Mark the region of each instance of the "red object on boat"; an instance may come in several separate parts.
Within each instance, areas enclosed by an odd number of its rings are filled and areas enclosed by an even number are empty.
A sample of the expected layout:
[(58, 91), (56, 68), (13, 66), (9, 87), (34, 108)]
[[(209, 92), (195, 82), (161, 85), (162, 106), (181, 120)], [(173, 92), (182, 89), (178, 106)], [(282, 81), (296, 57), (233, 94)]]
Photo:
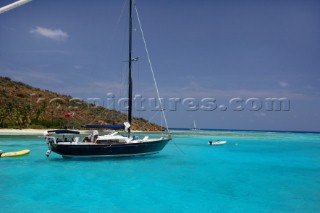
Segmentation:
[(64, 113), (64, 117), (73, 117), (75, 113), (74, 112), (70, 112), (68, 113)]

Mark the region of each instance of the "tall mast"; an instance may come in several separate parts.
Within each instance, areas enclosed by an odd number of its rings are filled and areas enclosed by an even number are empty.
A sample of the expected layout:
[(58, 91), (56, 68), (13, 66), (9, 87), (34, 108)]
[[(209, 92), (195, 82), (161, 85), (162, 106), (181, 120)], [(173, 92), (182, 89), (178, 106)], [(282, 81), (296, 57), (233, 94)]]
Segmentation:
[[(132, 0), (130, 0), (129, 9), (129, 60), (129, 64), (128, 83), (128, 121), (131, 126), (132, 120)], [(131, 127), (128, 130), (128, 137), (130, 137)]]

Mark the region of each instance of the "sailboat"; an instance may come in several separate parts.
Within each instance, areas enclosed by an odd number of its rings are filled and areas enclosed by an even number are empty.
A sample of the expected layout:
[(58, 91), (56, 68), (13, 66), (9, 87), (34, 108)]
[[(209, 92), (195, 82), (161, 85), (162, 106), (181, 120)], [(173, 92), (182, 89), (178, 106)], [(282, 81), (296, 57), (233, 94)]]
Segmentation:
[(190, 129), (195, 131), (196, 130), (200, 130), (200, 129), (196, 127), (196, 123), (194, 119), (193, 127), (194, 128)]
[[(86, 128), (99, 129), (112, 129), (114, 131), (106, 135), (99, 135), (98, 131), (94, 130), (91, 135), (84, 137), (82, 141), (78, 136), (81, 132), (70, 130), (53, 130), (47, 131), (43, 134), (48, 145), (48, 151), (46, 152), (47, 158), (52, 151), (65, 157), (113, 157), (130, 156), (154, 154), (160, 152), (167, 144), (171, 139), (171, 135), (168, 129), (163, 109), (162, 112), (165, 120), (166, 128), (161, 137), (157, 138), (150, 138), (146, 136), (141, 139), (131, 134), (132, 114), (132, 92), (133, 88), (132, 77), (132, 63), (135, 59), (132, 56), (132, 14), (133, 0), (130, 0), (129, 9), (129, 34), (128, 77), (128, 120), (124, 124), (114, 125), (85, 125)], [(123, 133), (116, 132), (115, 130), (125, 130), (128, 134), (123, 136)], [(158, 94), (160, 105), (162, 105), (159, 93)], [(155, 82), (156, 90), (158, 91), (156, 83)]]

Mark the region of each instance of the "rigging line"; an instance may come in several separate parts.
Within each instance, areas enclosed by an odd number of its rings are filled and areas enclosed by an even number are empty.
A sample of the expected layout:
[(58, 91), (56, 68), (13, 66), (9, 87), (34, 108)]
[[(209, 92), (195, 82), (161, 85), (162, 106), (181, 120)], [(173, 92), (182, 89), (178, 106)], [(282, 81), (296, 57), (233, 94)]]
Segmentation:
[(8, 11), (27, 3), (31, 1), (32, 0), (19, 0), (15, 2), (2, 7), (0, 7), (0, 14)]
[(161, 108), (162, 113), (166, 127), (167, 131), (169, 131), (167, 122), (164, 111), (162, 102), (160, 96), (160, 95), (157, 84), (154, 73), (153, 67), (151, 61), (149, 52), (147, 46), (146, 41), (144, 35), (144, 33), (142, 29), (142, 26), (139, 15), (136, 5), (135, 3), (134, 6), (136, 12), (137, 18), (139, 25), (142, 36), (143, 41), (144, 43), (145, 49), (147, 56), (150, 68), (152, 75), (156, 90), (158, 98)]
[[(146, 124), (152, 124), (151, 121), (152, 120), (147, 120), (147, 122), (146, 123), (142, 125), (142, 129), (148, 125)], [(154, 116), (151, 118), (152, 119)], [(156, 112), (156, 114), (157, 114), (157, 113)]]
[(185, 154), (185, 152), (173, 141), (175, 140), (172, 141), (173, 143), (179, 151), (183, 154)]
[[(137, 78), (137, 81), (135, 82), (138, 82), (136, 88), (137, 86), (136, 92), (137, 94), (141, 94), (140, 83), (140, 62), (138, 59), (137, 64), (138, 67), (136, 73), (135, 71), (133, 77), (136, 78)], [(138, 111), (138, 116), (141, 117), (141, 111)]]
[[(117, 20), (114, 28), (113, 29), (111, 37), (111, 41), (108, 44), (109, 47), (111, 47), (114, 42), (116, 36), (116, 32), (119, 28), (121, 19), (122, 19), (124, 13), (125, 7), (126, 9), (127, 0), (123, 0), (122, 6), (121, 9), (120, 14)], [(119, 96), (120, 98), (122, 93), (121, 89), (124, 86), (120, 86), (120, 89), (117, 89), (113, 95), (114, 95), (114, 99), (115, 98)], [(112, 103), (108, 105), (108, 102), (107, 104), (104, 108), (110, 109), (111, 107), (111, 110), (117, 110), (117, 107), (115, 103), (114, 104)], [(106, 58), (109, 58), (110, 53), (111, 55), (111, 49), (113, 48), (108, 48), (108, 50), (106, 54)], [(121, 80), (121, 81), (120, 85), (124, 85), (123, 80)], [(123, 79), (124, 73), (122, 72), (122, 78), (120, 79)], [(109, 111), (108, 113), (106, 113), (105, 117), (109, 115)], [(124, 69), (123, 67), (122, 71), (123, 71)], [(110, 92), (113, 93), (113, 92), (114, 91)], [(114, 101), (116, 101), (115, 99)]]
[(127, 0), (124, 0), (122, 4), (122, 5), (119, 17), (118, 18), (115, 25), (114, 25), (111, 36), (111, 40), (107, 43), (107, 47), (108, 47), (107, 51), (105, 55), (106, 59), (107, 57), (108, 59), (111, 54), (112, 48), (111, 48), (114, 43), (116, 36), (117, 31), (119, 30), (120, 22), (122, 19), (124, 13), (125, 7), (126, 9)]
[[(153, 118), (159, 113), (157, 112), (153, 114), (154, 115), (150, 117), (152, 118), (147, 119), (147, 123), (151, 123)], [(146, 124), (145, 123), (145, 125), (146, 125)], [(143, 127), (144, 127), (144, 126), (143, 125)]]

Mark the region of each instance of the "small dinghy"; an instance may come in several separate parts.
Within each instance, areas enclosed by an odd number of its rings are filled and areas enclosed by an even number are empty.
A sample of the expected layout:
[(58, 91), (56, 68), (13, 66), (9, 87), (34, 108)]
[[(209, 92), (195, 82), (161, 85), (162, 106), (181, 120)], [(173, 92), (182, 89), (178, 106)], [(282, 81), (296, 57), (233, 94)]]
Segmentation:
[(208, 144), (211, 145), (215, 145), (213, 146), (219, 145), (223, 145), (227, 143), (227, 141), (223, 141), (217, 140), (219, 141), (209, 141)]
[(23, 150), (15, 152), (3, 152), (1, 153), (0, 151), (0, 156), (3, 157), (17, 157), (26, 155), (30, 153), (30, 150), (26, 149), (24, 150)]

